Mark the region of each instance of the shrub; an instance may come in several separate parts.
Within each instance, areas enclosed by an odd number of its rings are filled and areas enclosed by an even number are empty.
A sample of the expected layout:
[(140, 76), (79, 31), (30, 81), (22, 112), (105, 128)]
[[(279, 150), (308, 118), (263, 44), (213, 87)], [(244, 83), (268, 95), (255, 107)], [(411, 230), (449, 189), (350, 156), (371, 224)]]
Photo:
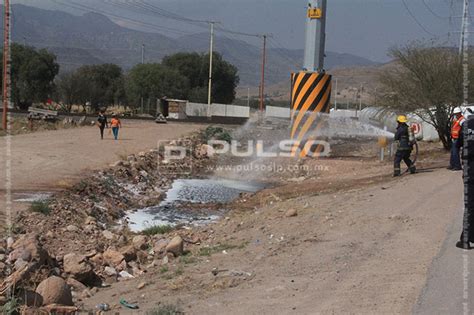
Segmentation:
[(143, 234), (149, 236), (160, 234), (165, 234), (170, 232), (174, 229), (173, 226), (169, 225), (156, 225), (148, 227), (141, 232)]
[(42, 201), (35, 201), (31, 204), (30, 209), (32, 212), (43, 213), (41, 214), (48, 215), (51, 211), (51, 209), (49, 205), (49, 201), (48, 200), (44, 200)]

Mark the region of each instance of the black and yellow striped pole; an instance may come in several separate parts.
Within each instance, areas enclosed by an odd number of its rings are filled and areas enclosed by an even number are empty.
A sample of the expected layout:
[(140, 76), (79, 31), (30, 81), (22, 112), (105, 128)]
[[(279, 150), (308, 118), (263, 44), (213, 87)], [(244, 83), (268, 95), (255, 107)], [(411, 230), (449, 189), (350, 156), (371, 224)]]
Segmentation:
[(325, 73), (324, 68), (325, 38), (326, 4), (328, 0), (310, 0), (308, 5), (304, 65), (303, 71), (291, 74), (291, 119), (292, 123), (291, 132), (291, 138), (295, 141), (292, 150), (292, 155), (301, 157), (312, 156), (318, 156), (324, 148), (315, 141), (318, 137), (318, 132), (323, 127), (325, 119), (325, 114), (329, 113), (330, 106), (331, 84), (331, 75)]

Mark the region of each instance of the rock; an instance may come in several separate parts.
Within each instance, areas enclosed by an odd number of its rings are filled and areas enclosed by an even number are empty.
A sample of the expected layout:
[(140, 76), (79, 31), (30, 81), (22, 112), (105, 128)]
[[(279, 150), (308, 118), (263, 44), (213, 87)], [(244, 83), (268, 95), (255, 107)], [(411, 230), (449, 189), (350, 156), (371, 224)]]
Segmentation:
[(121, 271), (119, 274), (119, 276), (123, 279), (131, 279), (135, 278), (135, 277), (126, 271)]
[(196, 156), (199, 158), (210, 157), (214, 156), (215, 152), (214, 148), (211, 146), (206, 144), (202, 144), (198, 149), (196, 153)]
[(85, 223), (83, 224), (88, 225), (96, 225), (97, 223), (96, 219), (93, 217), (89, 216), (85, 219)]
[(136, 266), (135, 265), (132, 269), (132, 273), (134, 277), (139, 277), (143, 275), (144, 273), (144, 271), (143, 271)]
[(293, 209), (289, 209), (285, 214), (286, 217), (294, 217), (298, 215), (297, 210), (292, 208)]
[(123, 161), (119, 160), (121, 161), (116, 161), (116, 162), (110, 165), (110, 166), (114, 168), (118, 167), (123, 166)]
[(24, 260), (20, 258), (16, 260), (14, 264), (14, 269), (18, 271), (19, 270), (23, 270), (28, 264), (28, 262), (24, 261)]
[(0, 246), (0, 254), (5, 254), (6, 252), (4, 247), (2, 246)]
[(136, 250), (133, 245), (127, 245), (129, 246), (122, 247), (119, 251), (124, 257), (125, 261), (128, 262), (135, 260), (137, 258), (136, 251)]
[(114, 267), (120, 264), (124, 259), (124, 255), (123, 255), (119, 252), (115, 250), (107, 249), (103, 254), (103, 258), (105, 263), (109, 265)]
[(148, 253), (145, 251), (138, 251), (137, 254), (137, 258), (138, 262), (143, 263), (147, 261), (148, 257)]
[(25, 306), (32, 307), (41, 307), (43, 304), (43, 297), (39, 294), (36, 292), (29, 290), (23, 290), (23, 289), (18, 292), (18, 297), (21, 302), (20, 304), (27, 305)]
[(97, 265), (102, 265), (104, 261), (103, 256), (101, 253), (99, 253), (97, 254), (91, 258), (90, 257), (90, 261), (94, 263), (97, 267)]
[(179, 236), (177, 236), (173, 238), (166, 247), (166, 252), (171, 253), (176, 257), (182, 255), (184, 250), (184, 243), (183, 239)]
[(154, 245), (153, 250), (155, 254), (160, 254), (165, 252), (166, 248), (167, 244), (168, 246), (168, 241), (164, 239), (159, 239)]
[(165, 255), (162, 260), (161, 265), (167, 265), (169, 263), (169, 259), (167, 255)]
[(107, 239), (108, 240), (113, 240), (115, 237), (115, 235), (111, 232), (107, 230), (104, 230), (102, 233), (103, 237)]
[(88, 288), (87, 287), (87, 286), (73, 278), (71, 278), (71, 277), (67, 279), (66, 282), (73, 290), (77, 292), (81, 292)]
[(115, 268), (108, 266), (107, 265), (104, 269), (104, 273), (108, 276), (116, 276), (117, 274), (117, 270)]
[(125, 260), (121, 260), (123, 261), (118, 265), (117, 264), (116, 268), (118, 271), (127, 270), (128, 266), (126, 261)]
[(21, 237), (16, 241), (12, 244), (11, 248), (13, 249), (9, 256), (9, 261), (13, 263), (16, 259), (21, 258), (26, 261), (35, 261), (38, 266), (45, 264), (49, 258), (48, 253), (44, 250), (40, 244), (36, 235), (32, 234), (28, 234)]
[(52, 276), (42, 281), (37, 287), (36, 291), (43, 299), (43, 305), (58, 304), (60, 305), (73, 306), (72, 296), (69, 288), (65, 281), (61, 278), (56, 276)]
[(86, 257), (82, 255), (72, 253), (64, 256), (63, 258), (64, 272), (65, 272), (73, 276), (76, 280), (83, 281), (89, 279), (93, 274), (93, 270), (91, 265), (88, 261)]
[(14, 243), (14, 239), (12, 237), (8, 237), (7, 240), (7, 247), (8, 249), (12, 249)]
[(144, 288), (147, 284), (146, 282), (142, 282), (138, 284), (137, 289), (139, 290)]
[(95, 225), (86, 225), (83, 230), (85, 233), (90, 234), (91, 234), (97, 229)]
[(86, 289), (82, 291), (81, 295), (82, 299), (84, 299), (89, 298), (93, 296), (92, 292), (88, 289)]
[(66, 227), (66, 231), (71, 232), (75, 232), (79, 231), (79, 228), (77, 226), (73, 225), (69, 225)]
[(137, 235), (132, 239), (132, 243), (135, 249), (139, 250), (143, 250), (147, 249), (148, 246), (146, 237), (142, 235)]
[(12, 251), (9, 255), (8, 261), (13, 263), (14, 262), (18, 260), (22, 260), (26, 262), (27, 262), (31, 261), (32, 257), (31, 251), (25, 248), (21, 247)]

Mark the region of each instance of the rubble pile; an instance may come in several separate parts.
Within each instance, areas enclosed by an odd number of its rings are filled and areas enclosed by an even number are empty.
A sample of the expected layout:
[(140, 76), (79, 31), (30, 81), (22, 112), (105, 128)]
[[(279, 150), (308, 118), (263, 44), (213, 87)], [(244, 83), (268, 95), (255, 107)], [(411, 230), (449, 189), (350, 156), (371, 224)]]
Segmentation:
[[(192, 163), (194, 172), (199, 172), (212, 162), (212, 155), (207, 146), (202, 144), (199, 135), (175, 141), (171, 145), (186, 145), (189, 153), (184, 159), (167, 161), (160, 150), (156, 149), (129, 156), (106, 169), (92, 174), (66, 191), (58, 193), (48, 204), (48, 213), (26, 212), (20, 214), (14, 223), (14, 236), (0, 244), (0, 295), (4, 295), (11, 289), (28, 291), (30, 295), (39, 297), (32, 304), (45, 306), (50, 304), (73, 305), (82, 299), (92, 296), (98, 288), (106, 284), (142, 276), (152, 268), (166, 264), (171, 260), (183, 254), (185, 240), (191, 244), (198, 242), (192, 230), (175, 230), (169, 235), (157, 235), (151, 236), (137, 235), (129, 231), (127, 223), (117, 224), (127, 210), (158, 204), (164, 198), (164, 193), (178, 176), (183, 177), (182, 170)], [(160, 167), (166, 164), (166, 172)], [(188, 176), (196, 175), (191, 172)]]

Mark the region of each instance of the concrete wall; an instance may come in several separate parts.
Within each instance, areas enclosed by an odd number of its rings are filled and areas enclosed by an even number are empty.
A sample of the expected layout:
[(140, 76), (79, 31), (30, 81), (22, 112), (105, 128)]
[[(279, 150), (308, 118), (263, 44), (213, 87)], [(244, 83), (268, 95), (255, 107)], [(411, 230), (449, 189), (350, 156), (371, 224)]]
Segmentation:
[(290, 108), (283, 107), (267, 106), (266, 105), (265, 116), (266, 117), (271, 118), (269, 117), (280, 118), (285, 118), (290, 119), (290, 117), (291, 113)]
[[(245, 118), (249, 118), (250, 114), (250, 110), (249, 107), (243, 106), (232, 105), (220, 104), (211, 104), (211, 116), (230, 117)], [(186, 115), (194, 117), (207, 117), (207, 112), (208, 106), (207, 104), (195, 103), (188, 102), (186, 108)]]

